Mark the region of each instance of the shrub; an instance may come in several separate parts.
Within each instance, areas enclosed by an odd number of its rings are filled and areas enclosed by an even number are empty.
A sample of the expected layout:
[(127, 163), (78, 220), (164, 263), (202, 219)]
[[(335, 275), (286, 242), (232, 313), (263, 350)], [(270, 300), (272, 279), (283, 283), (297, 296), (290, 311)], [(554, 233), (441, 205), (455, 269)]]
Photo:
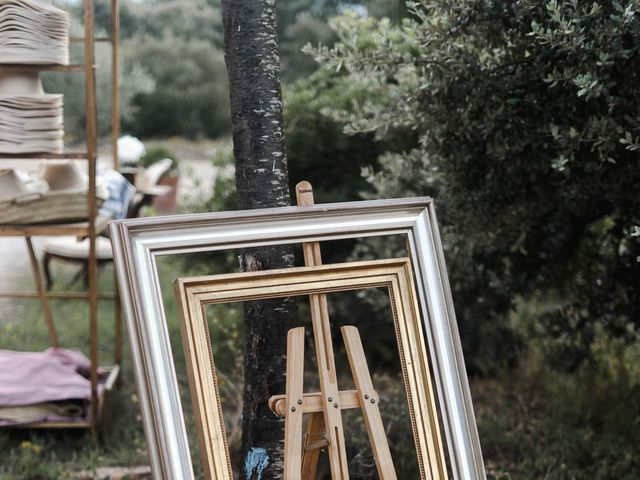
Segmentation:
[(130, 121), (124, 126), (133, 134), (145, 138), (180, 135), (191, 138), (220, 136), (230, 131), (229, 103), (226, 72), (222, 52), (216, 49), (209, 43), (196, 40), (186, 40), (170, 36), (157, 40), (152, 40), (144, 36), (131, 38), (122, 49), (127, 53), (125, 64), (138, 65), (155, 80), (155, 87), (152, 91), (139, 93), (131, 99), (133, 111)]
[(513, 356), (514, 343), (506, 317), (517, 295), (539, 295), (557, 300), (558, 307), (545, 317), (546, 331), (560, 339), (557, 366), (572, 368), (589, 355), (595, 327), (599, 323), (611, 335), (635, 342), (640, 326), (640, 199), (636, 192), (639, 181), (640, 115), (636, 106), (640, 99), (640, 2), (525, 1), (503, 2), (486, 0), (424, 1), (411, 4), (411, 17), (397, 28), (388, 21), (346, 15), (332, 22), (339, 39), (335, 47), (312, 50), (326, 72), (337, 72), (370, 93), (366, 100), (335, 111), (333, 116), (346, 122), (347, 132), (375, 132), (379, 139), (393, 138), (394, 132), (415, 133), (417, 140), (410, 150), (381, 156), (381, 172), (369, 171), (367, 176), (380, 196), (433, 195), (437, 201), (462, 335), (470, 366), (482, 371)]
[(146, 149), (145, 153), (143, 154), (138, 163), (141, 167), (147, 168), (151, 165), (156, 162), (167, 158), (172, 161), (171, 170), (178, 170), (179, 161), (175, 154), (168, 148), (163, 146), (154, 146)]
[[(147, 2), (122, 1), (120, 6), (121, 34), (121, 69), (120, 92), (123, 131), (147, 138), (180, 135), (191, 138), (216, 137), (230, 132), (227, 78), (222, 52), (222, 29), (219, 7), (208, 0), (152, 0)], [(45, 87), (47, 91), (65, 94), (65, 122), (69, 142), (84, 141), (85, 106), (84, 101), (84, 81), (82, 75), (45, 74)], [(111, 49), (108, 44), (100, 43), (96, 45), (96, 59), (99, 67), (96, 71), (98, 122), (98, 134), (103, 137), (109, 135), (111, 126), (110, 83), (110, 67)], [(110, 5), (100, 3), (96, 8), (96, 36), (110, 35)], [(81, 5), (70, 6), (72, 17), (72, 34), (82, 36), (83, 10)], [(83, 57), (82, 44), (71, 45), (72, 62), (81, 62)]]
[(380, 152), (379, 145), (374, 143), (372, 133), (352, 136), (344, 134), (341, 124), (323, 113), (326, 108), (347, 107), (352, 100), (363, 96), (365, 92), (353, 89), (339, 79), (333, 79), (324, 72), (318, 72), (304, 81), (299, 82), (284, 90), (286, 134), (286, 143), (290, 180), (293, 185), (302, 180), (309, 180), (313, 185), (317, 203), (353, 200), (360, 199), (363, 191), (371, 191), (371, 187), (361, 176), (362, 167), (377, 166), (377, 157)]

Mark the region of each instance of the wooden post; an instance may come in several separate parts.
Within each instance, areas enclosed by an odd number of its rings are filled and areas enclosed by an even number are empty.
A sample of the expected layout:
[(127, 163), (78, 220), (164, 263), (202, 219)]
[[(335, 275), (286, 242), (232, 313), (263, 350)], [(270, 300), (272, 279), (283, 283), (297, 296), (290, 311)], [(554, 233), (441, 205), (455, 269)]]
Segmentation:
[(47, 294), (44, 287), (38, 262), (35, 253), (31, 238), (30, 236), (26, 236), (25, 239), (27, 246), (34, 280), (47, 325), (52, 347), (57, 348), (59, 347), (57, 334), (53, 320), (53, 316), (51, 310), (48, 300)]
[[(111, 0), (111, 85), (112, 115), (111, 136), (112, 160), (114, 170), (120, 171), (120, 164), (118, 146), (118, 139), (120, 134), (121, 119), (120, 96), (120, 74), (119, 55), (120, 29), (119, 0)], [(114, 363), (122, 368), (122, 308), (119, 288), (117, 288), (117, 274), (114, 267), (113, 271), (115, 291), (114, 308)], [(116, 379), (119, 387), (122, 383), (122, 374)]]
[(120, 28), (119, 5), (119, 0), (111, 0), (111, 83), (112, 123), (111, 127), (112, 159), (114, 170), (119, 171), (120, 167), (119, 155), (117, 141), (120, 134), (120, 117), (121, 113), (120, 102), (119, 73), (120, 69), (119, 60), (119, 42)]
[(94, 11), (93, 0), (84, 0), (84, 30), (85, 42), (84, 57), (85, 79), (86, 125), (88, 172), (89, 179), (88, 198), (88, 229), (89, 247), (88, 270), (90, 354), (91, 367), (90, 371), (91, 389), (91, 411), (92, 435), (97, 439), (98, 407), (98, 394), (97, 390), (98, 378), (97, 368), (98, 360), (97, 325), (97, 271), (96, 248), (96, 229), (95, 222), (97, 214), (96, 195), (96, 167), (97, 157), (96, 152), (97, 140), (95, 86), (94, 33)]

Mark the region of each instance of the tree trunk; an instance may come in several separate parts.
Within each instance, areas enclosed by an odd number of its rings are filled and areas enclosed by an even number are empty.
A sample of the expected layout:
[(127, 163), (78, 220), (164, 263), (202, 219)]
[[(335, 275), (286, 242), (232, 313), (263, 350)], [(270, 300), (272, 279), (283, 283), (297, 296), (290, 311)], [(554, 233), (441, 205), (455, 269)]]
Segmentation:
[[(286, 158), (284, 150), (284, 132), (280, 83), (278, 45), (276, 29), (275, 0), (222, 0), (226, 61), (229, 79), (238, 207), (244, 209), (285, 206), (290, 204)], [(240, 475), (245, 479), (282, 479), (283, 465), (283, 422), (270, 411), (267, 402), (271, 395), (285, 393), (285, 375), (286, 331), (291, 327), (295, 313), (295, 303), (290, 299), (276, 299), (267, 301), (245, 302), (245, 346), (242, 460)], [(293, 263), (292, 247), (271, 246), (245, 251), (240, 257), (240, 269), (244, 271), (291, 267)]]

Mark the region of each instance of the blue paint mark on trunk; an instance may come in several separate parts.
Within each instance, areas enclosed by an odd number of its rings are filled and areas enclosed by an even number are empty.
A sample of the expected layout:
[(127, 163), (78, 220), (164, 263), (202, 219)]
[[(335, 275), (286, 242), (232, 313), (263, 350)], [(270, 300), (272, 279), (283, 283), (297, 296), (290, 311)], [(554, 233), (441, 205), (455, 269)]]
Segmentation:
[(256, 480), (262, 480), (262, 475), (269, 463), (269, 458), (265, 448), (252, 448), (248, 453), (245, 459), (245, 478)]

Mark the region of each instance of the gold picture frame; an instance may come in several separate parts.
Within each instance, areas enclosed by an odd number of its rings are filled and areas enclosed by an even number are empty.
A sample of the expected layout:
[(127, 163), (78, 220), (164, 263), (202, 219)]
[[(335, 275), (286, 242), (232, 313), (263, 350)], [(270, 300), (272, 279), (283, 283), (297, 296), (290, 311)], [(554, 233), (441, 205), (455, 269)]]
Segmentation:
[(233, 480), (228, 448), (206, 313), (206, 305), (271, 298), (322, 294), (371, 288), (387, 288), (393, 317), (399, 354), (421, 479), (442, 480), (447, 478), (447, 467), (428, 360), (428, 355), (411, 265), (408, 259), (403, 258), (253, 272), (183, 278), (176, 279), (173, 284), (178, 306), (181, 333), (185, 354), (205, 477), (210, 480)]

